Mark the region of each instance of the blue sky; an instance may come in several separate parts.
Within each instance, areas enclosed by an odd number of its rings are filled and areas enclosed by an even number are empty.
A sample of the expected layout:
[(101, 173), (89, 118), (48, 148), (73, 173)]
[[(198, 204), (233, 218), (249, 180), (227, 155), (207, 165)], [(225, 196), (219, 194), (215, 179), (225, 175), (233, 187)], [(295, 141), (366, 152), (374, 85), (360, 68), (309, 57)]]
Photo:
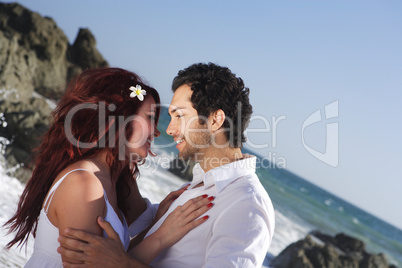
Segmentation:
[[(402, 203), (402, 141), (402, 126), (398, 118), (402, 114), (402, 2), (398, 1), (227, 1), (103, 1), (75, 0), (71, 1), (23, 0), (21, 4), (43, 15), (52, 17), (72, 43), (80, 27), (88, 27), (97, 38), (98, 48), (111, 65), (132, 70), (143, 76), (160, 92), (163, 102), (168, 103), (172, 95), (170, 91), (171, 80), (179, 70), (195, 62), (212, 62), (226, 66), (243, 79), (251, 91), (251, 99), (256, 117), (249, 129), (266, 128), (268, 121), (270, 129), (261, 133), (249, 132), (249, 139), (254, 144), (270, 144), (267, 148), (257, 150), (259, 154), (285, 164), (289, 170), (402, 229), (402, 215), (399, 208)], [(337, 138), (340, 145), (327, 150), (337, 153), (338, 164), (333, 167), (316, 158), (307, 150), (306, 146), (322, 153), (326, 151), (327, 123), (338, 127)], [(318, 109), (325, 120), (325, 106), (337, 102), (335, 117), (309, 125), (303, 130), (303, 123)], [(273, 123), (283, 117), (278, 123), (274, 135)], [(304, 146), (301, 138), (304, 132)]]

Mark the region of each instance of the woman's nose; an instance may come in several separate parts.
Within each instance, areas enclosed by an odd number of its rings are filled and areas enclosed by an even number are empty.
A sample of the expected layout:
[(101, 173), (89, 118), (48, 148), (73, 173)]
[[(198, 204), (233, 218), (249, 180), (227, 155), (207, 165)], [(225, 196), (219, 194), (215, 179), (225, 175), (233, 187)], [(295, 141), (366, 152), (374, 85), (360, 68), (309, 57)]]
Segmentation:
[(161, 133), (160, 132), (157, 128), (155, 128), (154, 135), (155, 137), (159, 137)]

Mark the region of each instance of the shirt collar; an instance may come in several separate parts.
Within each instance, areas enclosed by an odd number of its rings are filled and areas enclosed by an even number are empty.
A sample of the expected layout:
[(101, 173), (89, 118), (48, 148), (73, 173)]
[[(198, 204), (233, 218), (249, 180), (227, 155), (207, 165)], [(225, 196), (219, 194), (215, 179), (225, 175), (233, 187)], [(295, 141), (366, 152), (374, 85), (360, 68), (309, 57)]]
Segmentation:
[(228, 185), (232, 182), (240, 177), (251, 173), (255, 173), (256, 167), (256, 157), (248, 154), (243, 154), (243, 159), (232, 162), (228, 164), (223, 165), (208, 171), (205, 173), (198, 162), (193, 168), (193, 179), (191, 184), (188, 189), (190, 189), (202, 182), (204, 183), (203, 188), (206, 189), (214, 185), (218, 193), (224, 189)]

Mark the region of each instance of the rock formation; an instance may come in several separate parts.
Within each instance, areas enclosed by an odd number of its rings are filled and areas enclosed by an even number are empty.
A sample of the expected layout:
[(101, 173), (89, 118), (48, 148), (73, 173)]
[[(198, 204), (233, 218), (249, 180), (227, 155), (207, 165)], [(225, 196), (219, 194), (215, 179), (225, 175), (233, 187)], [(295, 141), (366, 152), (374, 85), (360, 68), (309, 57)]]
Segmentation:
[(26, 170), (31, 158), (31, 150), (38, 145), (40, 136), (47, 130), (52, 109), (45, 98), (56, 100), (60, 98), (64, 92), (69, 79), (74, 75), (80, 73), (83, 69), (107, 66), (107, 62), (97, 50), (95, 38), (88, 29), (80, 29), (74, 44), (70, 45), (66, 36), (51, 18), (42, 16), (35, 12), (31, 11), (16, 3), (0, 3), (0, 136), (8, 140), (8, 144), (4, 145), (4, 140), (0, 140), (0, 147), (6, 147), (5, 152), (8, 167), (17, 167), (13, 175), (24, 181), (29, 177), (30, 172)]
[(385, 254), (370, 254), (366, 252), (364, 243), (357, 239), (341, 233), (333, 237), (317, 232), (313, 232), (305, 238), (290, 245), (286, 248), (276, 257), (271, 261), (271, 267), (276, 268), (387, 268), (396, 267), (393, 265), (389, 265)]
[(75, 41), (73, 45), (69, 47), (68, 54), (72, 62), (77, 66), (79, 66), (84, 69), (90, 68), (94, 68), (98, 67), (107, 66), (108, 64), (104, 59), (102, 55), (100, 54), (96, 48), (96, 43), (95, 38), (89, 30), (90, 29), (80, 29)]

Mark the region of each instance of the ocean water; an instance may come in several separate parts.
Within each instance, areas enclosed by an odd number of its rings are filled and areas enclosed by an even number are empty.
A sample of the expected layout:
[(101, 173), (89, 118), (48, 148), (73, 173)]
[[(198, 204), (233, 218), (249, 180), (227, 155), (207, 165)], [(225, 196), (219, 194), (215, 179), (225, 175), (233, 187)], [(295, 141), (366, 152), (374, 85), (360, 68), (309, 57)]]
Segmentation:
[[(385, 253), (389, 262), (402, 268), (402, 231), (395, 227), (372, 215), (336, 196), (297, 176), (284, 169), (273, 168), (265, 169), (260, 167), (257, 172), (261, 181), (271, 198), (277, 213), (284, 217), (283, 222), (277, 224), (275, 235), (286, 236), (286, 232), (281, 225), (290, 221), (301, 227), (299, 234), (303, 233), (303, 237), (308, 231), (317, 230), (332, 235), (343, 233), (358, 238), (364, 242), (369, 253)], [(277, 241), (274, 236), (273, 244)]]
[[(297, 176), (284, 169), (275, 168), (272, 164), (270, 168), (257, 167), (257, 173), (261, 181), (271, 198), (275, 209), (276, 221), (276, 227), (272, 243), (268, 251), (263, 267), (269, 267), (269, 261), (291, 243), (303, 238), (312, 230), (318, 230), (333, 235), (341, 232), (360, 239), (365, 242), (367, 251), (371, 253), (386, 253), (389, 262), (402, 268), (402, 231), (396, 228), (343, 200)], [(159, 155), (149, 158), (140, 169), (141, 175), (138, 181), (141, 193), (153, 202), (160, 202), (169, 192), (177, 189), (186, 182), (166, 171), (170, 161), (174, 159), (177, 153), (171, 138), (164, 131), (168, 125), (169, 119), (164, 108), (158, 127), (162, 134), (155, 142), (154, 151)], [(24, 186), (15, 178), (5, 175), (2, 156), (0, 153), (0, 226), (12, 215)], [(10, 236), (6, 236), (6, 230), (0, 227), (0, 267), (22, 267), (32, 253), (33, 239), (30, 240), (27, 247), (21, 250), (14, 248), (9, 251), (2, 249), (10, 241)], [(8, 142), (0, 137), (0, 146)], [(253, 153), (245, 150), (246, 153)]]

